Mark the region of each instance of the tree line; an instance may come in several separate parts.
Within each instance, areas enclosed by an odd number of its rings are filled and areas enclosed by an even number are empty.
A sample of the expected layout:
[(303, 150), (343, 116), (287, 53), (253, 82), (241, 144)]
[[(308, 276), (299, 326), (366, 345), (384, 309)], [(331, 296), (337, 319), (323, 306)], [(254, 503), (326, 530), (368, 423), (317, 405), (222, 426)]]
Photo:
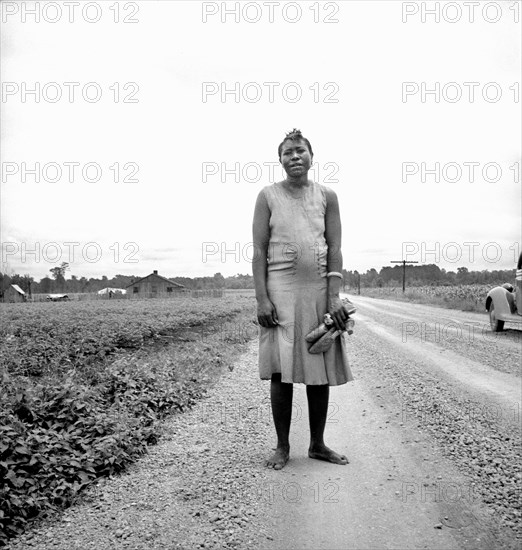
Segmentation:
[[(502, 270), (493, 270), (471, 271), (464, 267), (458, 267), (456, 272), (439, 268), (436, 264), (406, 266), (406, 282), (409, 287), (430, 285), (439, 286), (479, 284), (498, 285), (507, 282), (513, 283), (516, 269)], [(363, 274), (356, 271), (343, 271), (345, 285), (355, 289), (360, 282), (360, 287), (397, 287), (402, 286), (403, 266), (399, 264), (394, 266), (384, 266), (378, 272), (374, 267)]]
[[(8, 274), (0, 273), (0, 294), (13, 283), (29, 294), (36, 293), (93, 293), (105, 288), (124, 288), (143, 277), (139, 276), (116, 275), (110, 279), (106, 275), (99, 278), (90, 278), (74, 276), (65, 277), (70, 265), (64, 263), (49, 270), (51, 275), (36, 281), (29, 275)], [(515, 270), (494, 270), (470, 271), (465, 267), (459, 267), (456, 272), (443, 270), (434, 264), (405, 267), (407, 286), (415, 286), (432, 285), (436, 286), (478, 284), (488, 284), (493, 286), (507, 282), (513, 283), (515, 276)], [(402, 285), (402, 265), (396, 265), (392, 267), (384, 266), (378, 271), (373, 268), (364, 273), (343, 270), (344, 282), (346, 288), (369, 287), (398, 287)], [(183, 285), (188, 289), (202, 290), (211, 289), (254, 289), (253, 275), (241, 274), (225, 277), (219, 272), (212, 276), (202, 277), (165, 277), (173, 281)]]

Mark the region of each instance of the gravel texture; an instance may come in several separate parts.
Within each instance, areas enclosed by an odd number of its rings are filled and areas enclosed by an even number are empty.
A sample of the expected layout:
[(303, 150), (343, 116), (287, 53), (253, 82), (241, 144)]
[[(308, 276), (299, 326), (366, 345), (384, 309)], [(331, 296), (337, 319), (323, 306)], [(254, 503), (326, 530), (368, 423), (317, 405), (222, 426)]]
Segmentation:
[[(353, 353), (363, 382), (374, 387), (376, 396), (389, 408), (395, 411), (394, 416), (404, 424), (415, 427), (427, 435), (470, 481), (473, 497), (485, 503), (498, 525), (498, 536), (509, 546), (505, 539), (522, 539), (521, 506), (521, 490), (522, 472), (520, 460), (521, 442), (520, 402), (506, 402), (491, 393), (474, 391), (470, 385), (463, 385), (446, 372), (436, 369), (426, 347), (426, 362), (411, 355), (408, 341), (395, 345), (380, 338), (372, 328), (377, 325), (384, 326), (392, 332), (402, 334), (406, 304), (387, 301), (383, 313), (378, 309), (382, 301), (373, 300), (365, 307), (365, 300), (358, 302), (355, 296), (353, 301), (370, 321), (358, 324), (353, 339)], [(453, 334), (436, 342), (442, 355), (448, 348), (465, 358), (480, 360), (480, 364), (495, 367), (500, 371), (512, 373), (515, 387), (522, 388), (519, 376), (521, 355), (520, 334), (514, 332), (495, 336), (486, 332), (469, 342), (466, 337)], [(449, 326), (448, 317), (463, 325), (470, 314), (424, 306), (416, 306), (413, 320), (439, 326)]]
[(394, 328), (405, 342), (434, 343), (443, 350), (450, 350), (470, 359), (504, 373), (522, 376), (522, 330), (514, 324), (505, 323), (506, 330), (497, 333), (491, 332), (488, 315), (485, 310), (483, 314), (403, 302), (367, 298), (358, 296), (351, 298), (363, 308), (365, 314), (369, 314), (381, 325)]
[(165, 433), (158, 445), (151, 447), (148, 454), (129, 468), (128, 473), (97, 483), (78, 504), (65, 511), (62, 516), (42, 521), (8, 547), (13, 549), (109, 549), (244, 548), (252, 546), (263, 547), (263, 539), (270, 542), (269, 502), (261, 497), (266, 485), (266, 472), (263, 466), (273, 438), (268, 397), (268, 383), (259, 380), (257, 366), (257, 340), (248, 346), (249, 352), (210, 389), (206, 397), (189, 411), (166, 420), (164, 427)]

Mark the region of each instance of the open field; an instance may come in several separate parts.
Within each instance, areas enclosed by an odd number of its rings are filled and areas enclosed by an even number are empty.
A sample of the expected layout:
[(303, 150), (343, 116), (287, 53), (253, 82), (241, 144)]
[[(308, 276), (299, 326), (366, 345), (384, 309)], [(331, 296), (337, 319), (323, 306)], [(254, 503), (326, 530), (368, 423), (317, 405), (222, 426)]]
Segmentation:
[(170, 413), (190, 407), (231, 363), (246, 341), (256, 335), (253, 300), (239, 296), (222, 299), (181, 297), (175, 300), (116, 300), (81, 302), (2, 304), (0, 324), (0, 373), (2, 380), (0, 395), (0, 545), (9, 538), (23, 531), (29, 521), (46, 511), (68, 505), (76, 495), (96, 479), (122, 470), (161, 436), (159, 420)]
[[(171, 293), (163, 292), (146, 294), (142, 293), (138, 298), (131, 293), (123, 294), (116, 292), (111, 296), (107, 294), (99, 294), (96, 292), (74, 293), (68, 292), (67, 296), (70, 301), (113, 300), (140, 300), (146, 298), (171, 299), (177, 300), (180, 298), (193, 298), (210, 297), (215, 298), (223, 296), (224, 289), (205, 289), (201, 290), (187, 289), (179, 292)], [(29, 302), (48, 302), (49, 293), (33, 293), (28, 299)]]
[[(430, 285), (406, 288), (406, 292), (402, 293), (402, 287), (361, 288), (361, 295), (376, 298), (404, 301), (438, 306), (442, 307), (467, 311), (485, 312), (486, 295), (492, 287), (492, 285), (475, 284), (469, 285), (433, 286)], [(348, 293), (353, 296), (357, 293), (357, 289), (347, 289)]]

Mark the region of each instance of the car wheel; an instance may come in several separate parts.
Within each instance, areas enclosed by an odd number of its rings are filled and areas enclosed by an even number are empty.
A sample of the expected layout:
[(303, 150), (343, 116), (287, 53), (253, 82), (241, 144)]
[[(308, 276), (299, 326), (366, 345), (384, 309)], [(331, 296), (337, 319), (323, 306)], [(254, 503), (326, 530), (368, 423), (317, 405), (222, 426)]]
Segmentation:
[(493, 332), (499, 332), (503, 330), (504, 326), (504, 321), (500, 320), (497, 319), (495, 313), (494, 307), (494, 303), (492, 301), (489, 311), (490, 325)]

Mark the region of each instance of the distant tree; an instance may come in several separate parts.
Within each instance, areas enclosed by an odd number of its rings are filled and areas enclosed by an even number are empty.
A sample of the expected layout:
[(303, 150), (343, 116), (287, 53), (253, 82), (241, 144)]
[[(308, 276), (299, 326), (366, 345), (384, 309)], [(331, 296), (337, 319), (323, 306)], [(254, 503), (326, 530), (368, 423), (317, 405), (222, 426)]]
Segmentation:
[(2, 292), (9, 287), (11, 283), (11, 278), (10, 276), (6, 274), (0, 273), (0, 293), (4, 293)]
[(229, 289), (240, 289), (242, 288), (241, 281), (235, 278), (229, 277), (226, 281), (226, 288)]
[(458, 267), (457, 270), (456, 280), (457, 284), (466, 284), (468, 281), (469, 276), (469, 272), (467, 268), (465, 267)]
[(213, 277), (214, 281), (214, 288), (219, 289), (220, 289), (224, 288), (225, 284), (225, 280), (224, 276), (221, 273), (217, 272), (219, 273), (215, 273)]
[(371, 287), (375, 286), (375, 281), (378, 275), (377, 271), (373, 268), (369, 269), (371, 270), (367, 270), (366, 274), (362, 275), (361, 278), (361, 286)]
[(41, 293), (47, 294), (52, 292), (52, 288), (53, 282), (49, 277), (45, 277), (40, 280), (38, 287), (38, 291)]
[(352, 289), (357, 288), (358, 282), (358, 275), (354, 272), (343, 269), (342, 273), (343, 275), (343, 279), (345, 288)]
[(70, 293), (77, 293), (81, 291), (80, 288), (80, 282), (77, 277), (78, 276), (72, 275), (70, 279), (66, 281), (66, 291)]
[(456, 274), (454, 271), (450, 271), (446, 273), (445, 278), (445, 282), (448, 284), (456, 284)]
[(61, 262), (63, 263), (59, 266), (52, 268), (49, 270), (52, 274), (52, 276), (56, 281), (59, 276), (65, 277), (65, 274), (68, 269), (69, 271), (69, 264), (66, 262)]
[(96, 292), (102, 289), (103, 288), (103, 283), (101, 280), (94, 278), (90, 278), (88, 281), (88, 286), (89, 292)]
[(65, 273), (69, 268), (69, 264), (63, 261), (61, 265), (50, 269), (52, 276), (55, 280), (55, 286), (57, 291), (63, 292), (65, 288)]
[(254, 283), (253, 276), (249, 274), (245, 275), (241, 274), (237, 274), (237, 275), (225, 278), (225, 288), (236, 289), (254, 289)]
[(79, 284), (80, 292), (84, 293), (88, 291), (88, 281), (86, 277), (81, 277), (79, 281)]
[(125, 288), (129, 285), (130, 285), (132, 281), (132, 277), (124, 275), (118, 274), (109, 281), (110, 286), (114, 288)]

